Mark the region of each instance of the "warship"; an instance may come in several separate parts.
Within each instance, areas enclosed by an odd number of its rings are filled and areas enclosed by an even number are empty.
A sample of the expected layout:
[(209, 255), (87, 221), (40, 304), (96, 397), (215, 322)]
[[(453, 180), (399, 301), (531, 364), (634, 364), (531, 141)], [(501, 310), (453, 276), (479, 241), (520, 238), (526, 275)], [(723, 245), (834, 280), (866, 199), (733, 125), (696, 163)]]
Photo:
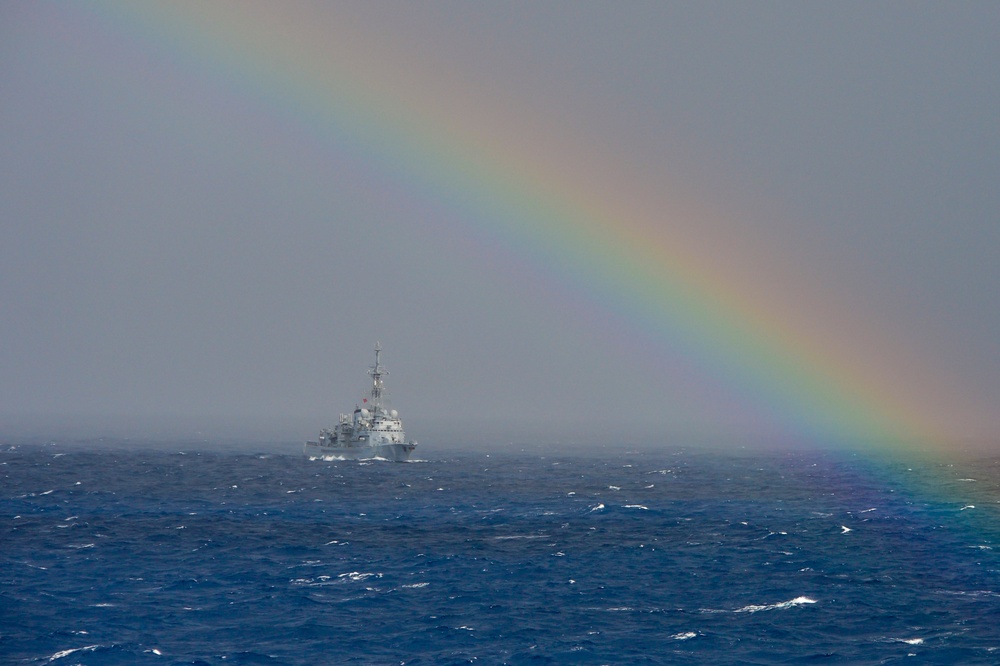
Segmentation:
[(363, 404), (356, 406), (352, 415), (342, 414), (336, 427), (321, 430), (317, 440), (305, 442), (304, 454), (311, 459), (336, 460), (353, 460), (382, 459), (400, 462), (408, 460), (418, 443), (406, 440), (401, 419), (397, 411), (389, 408), (385, 398), (386, 394), (382, 377), (388, 373), (380, 363), (381, 345), (375, 342), (375, 364), (370, 368), (368, 373), (372, 379), (370, 398), (363, 399)]

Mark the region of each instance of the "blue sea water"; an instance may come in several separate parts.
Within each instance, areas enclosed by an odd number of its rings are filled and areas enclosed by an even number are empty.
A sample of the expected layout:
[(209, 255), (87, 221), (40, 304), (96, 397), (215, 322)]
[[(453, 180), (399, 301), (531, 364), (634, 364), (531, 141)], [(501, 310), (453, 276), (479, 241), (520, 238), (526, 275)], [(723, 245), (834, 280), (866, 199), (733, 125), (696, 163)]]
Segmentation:
[(815, 452), (741, 453), (691, 450), (593, 455), (451, 453), (412, 463), (306, 461), (298, 452), (264, 454), (24, 444), (0, 451), (0, 662), (7, 664), (593, 664), (993, 664), (1000, 663), (1000, 549), (997, 543), (997, 463), (929, 470)]

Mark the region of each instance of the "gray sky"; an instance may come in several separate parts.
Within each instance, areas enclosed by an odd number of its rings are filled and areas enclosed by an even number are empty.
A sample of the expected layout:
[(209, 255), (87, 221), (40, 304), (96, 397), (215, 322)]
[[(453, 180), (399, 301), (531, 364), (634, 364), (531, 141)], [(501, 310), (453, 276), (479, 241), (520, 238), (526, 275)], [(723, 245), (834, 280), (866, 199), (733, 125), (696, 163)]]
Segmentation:
[[(941, 432), (996, 442), (1000, 429), (1000, 112), (1000, 6), (995, 3), (381, 3), (248, 5), (220, 3), (202, 27), (198, 10), (134, 12), (122, 4), (7, 3), (0, 7), (0, 425), (10, 432), (79, 424), (80, 432), (174, 426), (180, 432), (229, 424), (246, 435), (300, 440), (353, 406), (366, 388), (372, 343), (381, 339), (394, 403), (417, 439), (461, 439), (465, 424), (484, 424), (476, 443), (620, 430), (626, 440), (659, 431), (666, 437), (768, 435), (774, 424), (760, 415), (754, 376), (728, 369), (710, 350), (694, 357), (617, 305), (629, 296), (530, 254), (531, 234), (511, 240), (456, 202), (457, 185), (386, 164), (369, 136), (313, 95), (344, 89), (385, 135), (434, 136), (431, 124), (447, 125), (470, 148), (514, 174), (538, 169), (540, 186), (565, 181), (610, 209), (654, 220), (648, 238), (683, 250), (702, 273), (740, 293), (768, 325), (829, 352), (828, 367), (866, 366), (882, 394), (897, 393)], [(285, 67), (286, 89), (261, 73), (272, 60)]]

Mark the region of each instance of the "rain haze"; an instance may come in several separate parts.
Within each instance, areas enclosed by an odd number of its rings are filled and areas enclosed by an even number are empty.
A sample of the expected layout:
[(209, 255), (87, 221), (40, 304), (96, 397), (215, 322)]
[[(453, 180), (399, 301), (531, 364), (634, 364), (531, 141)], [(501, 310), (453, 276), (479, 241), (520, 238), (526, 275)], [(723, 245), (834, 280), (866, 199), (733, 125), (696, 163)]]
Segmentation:
[(581, 441), (611, 445), (790, 439), (825, 443), (872, 431), (1000, 447), (1000, 76), (1000, 5), (993, 3), (404, 3), (3, 3), (0, 11), (0, 436), (227, 437), (298, 443), (362, 400), (375, 341), (382, 343), (387, 386), (410, 434), (426, 447)]

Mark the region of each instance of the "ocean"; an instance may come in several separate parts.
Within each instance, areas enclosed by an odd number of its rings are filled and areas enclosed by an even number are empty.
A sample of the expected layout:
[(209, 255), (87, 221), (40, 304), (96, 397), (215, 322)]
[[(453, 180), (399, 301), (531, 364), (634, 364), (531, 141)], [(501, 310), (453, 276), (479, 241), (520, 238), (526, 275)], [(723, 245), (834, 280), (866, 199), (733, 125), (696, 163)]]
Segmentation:
[(284, 452), (214, 451), (166, 445), (135, 449), (78, 444), (5, 445), (0, 453), (0, 661), (4, 664), (576, 664), (1000, 664), (999, 466), (994, 459), (963, 467), (928, 463), (925, 467), (838, 453), (675, 450), (581, 454), (445, 452), (417, 449), (426, 460), (405, 463), (308, 461), (295, 446)]

